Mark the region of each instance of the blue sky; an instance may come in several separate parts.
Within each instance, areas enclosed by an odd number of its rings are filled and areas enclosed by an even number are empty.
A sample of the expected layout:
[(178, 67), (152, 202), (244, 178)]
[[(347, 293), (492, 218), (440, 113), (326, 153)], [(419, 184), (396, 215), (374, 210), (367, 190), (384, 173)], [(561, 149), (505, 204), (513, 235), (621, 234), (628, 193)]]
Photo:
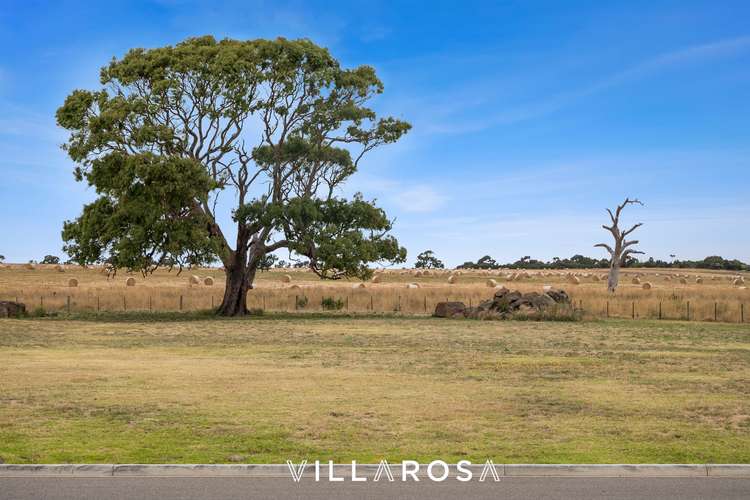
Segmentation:
[(345, 189), (377, 199), (396, 220), (394, 233), (409, 251), (409, 262), (427, 247), (452, 266), (488, 253), (499, 261), (511, 261), (525, 255), (545, 259), (581, 254), (605, 256), (591, 245), (608, 239), (599, 225), (607, 220), (604, 209), (631, 195), (646, 203), (625, 213), (628, 221), (645, 223), (638, 233), (646, 256), (692, 258), (715, 254), (750, 262), (750, 1), (640, 1), (362, 2), (182, 2), (3, 2), (0, 11), (0, 162), (0, 252), (9, 261), (40, 259), (45, 253), (61, 254), (60, 232), (63, 220), (74, 218), (94, 193), (73, 179), (71, 163), (59, 148), (66, 135), (54, 125), (54, 111), (74, 88), (97, 88), (99, 67), (133, 47), (155, 47), (202, 34), (233, 38), (306, 37), (328, 48), (345, 66), (374, 65), (387, 88), (374, 105), (379, 112), (408, 120), (415, 126), (407, 138), (368, 157)]

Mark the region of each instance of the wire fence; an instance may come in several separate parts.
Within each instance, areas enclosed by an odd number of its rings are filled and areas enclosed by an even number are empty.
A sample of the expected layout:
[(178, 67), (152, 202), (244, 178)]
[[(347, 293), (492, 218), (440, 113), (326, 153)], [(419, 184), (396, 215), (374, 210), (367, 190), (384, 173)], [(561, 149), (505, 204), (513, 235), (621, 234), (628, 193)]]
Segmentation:
[[(444, 301), (460, 301), (471, 307), (487, 299), (487, 294), (481, 291), (465, 290), (447, 294), (444, 290), (429, 289), (401, 290), (397, 292), (383, 293), (369, 289), (355, 289), (347, 291), (339, 289), (254, 289), (248, 295), (248, 308), (268, 312), (312, 312), (335, 311), (354, 313), (421, 315), (431, 315), (438, 303)], [(148, 293), (143, 290), (119, 291), (98, 290), (90, 291), (53, 292), (45, 294), (19, 293), (2, 299), (24, 303), (29, 313), (132, 312), (184, 312), (210, 310), (219, 306), (223, 295), (190, 290), (161, 290), (157, 293)], [(573, 297), (573, 306), (585, 319), (650, 319), (744, 323), (750, 321), (748, 305), (740, 300), (686, 300), (679, 298), (666, 300), (650, 298), (636, 299), (614, 297), (587, 301)]]

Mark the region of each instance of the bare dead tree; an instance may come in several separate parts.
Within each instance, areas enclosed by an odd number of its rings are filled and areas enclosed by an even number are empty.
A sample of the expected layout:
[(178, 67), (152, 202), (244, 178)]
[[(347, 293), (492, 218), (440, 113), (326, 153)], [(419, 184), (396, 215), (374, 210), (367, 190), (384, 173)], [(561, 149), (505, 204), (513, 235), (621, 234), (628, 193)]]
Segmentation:
[(637, 199), (626, 198), (624, 202), (616, 207), (614, 214), (609, 208), (607, 211), (611, 220), (611, 226), (603, 225), (602, 227), (611, 233), (614, 238), (614, 246), (612, 247), (604, 243), (593, 245), (596, 247), (601, 247), (607, 250), (611, 256), (609, 276), (608, 277), (608, 291), (613, 294), (618, 286), (620, 269), (622, 265), (628, 257), (634, 254), (643, 254), (644, 252), (631, 248), (640, 242), (637, 240), (626, 240), (626, 237), (643, 224), (639, 222), (635, 224), (625, 231), (621, 231), (619, 227), (620, 217), (623, 209), (630, 204), (637, 204), (643, 206), (643, 203)]

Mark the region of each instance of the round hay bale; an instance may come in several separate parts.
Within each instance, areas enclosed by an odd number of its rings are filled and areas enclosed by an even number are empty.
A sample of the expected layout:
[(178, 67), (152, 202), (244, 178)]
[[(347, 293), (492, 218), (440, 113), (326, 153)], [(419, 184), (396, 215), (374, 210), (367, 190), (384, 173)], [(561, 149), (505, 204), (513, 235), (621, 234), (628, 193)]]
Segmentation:
[(636, 284), (641, 284), (641, 280), (637, 277), (635, 277), (632, 279), (632, 283), (638, 285)]
[(209, 276), (210, 277), (206, 277), (203, 281), (205, 286), (213, 286), (214, 284), (214, 280), (213, 278)]
[(456, 283), (458, 279), (457, 276), (453, 275), (452, 275), (448, 277), (448, 283), (450, 284), (454, 284)]
[(600, 281), (600, 277), (597, 275), (593, 275), (593, 280), (594, 282), (598, 282)]
[(497, 284), (496, 280), (492, 279), (488, 279), (486, 282), (486, 286), (489, 287), (493, 288), (498, 285)]
[(200, 278), (196, 275), (191, 275), (189, 278), (189, 284), (192, 285), (199, 285), (201, 282)]
[(698, 284), (702, 284), (703, 282), (703, 278), (699, 277), (697, 279), (696, 277), (695, 283)]
[(292, 284), (289, 288), (289, 289), (294, 290), (299, 290), (302, 288), (297, 284)]
[(650, 290), (652, 288), (652, 284), (649, 282), (644, 282), (642, 285), (642, 289), (646, 290)]
[(428, 276), (432, 273), (428, 270), (424, 270), (422, 274), (424, 275), (422, 276)]
[(24, 268), (28, 270), (35, 270), (36, 268), (36, 266), (32, 263), (28, 263), (24, 265)]
[(126, 286), (131, 287), (135, 286), (136, 285), (136, 281), (134, 277), (128, 277), (125, 282)]
[(416, 271), (414, 274), (415, 277), (421, 277), (423, 275), (422, 271)]
[(740, 277), (736, 277), (738, 278), (734, 279), (733, 284), (735, 286), (741, 286), (745, 284), (744, 278)]
[(281, 277), (281, 281), (284, 283), (291, 283), (292, 279), (291, 275), (287, 274), (286, 274)]
[(683, 284), (687, 284), (687, 279), (683, 277), (681, 278), (680, 279), (680, 283)]
[(58, 272), (65, 272), (65, 268), (62, 265), (58, 264), (53, 268)]
[(380, 283), (382, 279), (381, 275), (380, 274), (376, 274), (372, 277), (371, 282), (374, 283)]
[(664, 281), (668, 281), (667, 282), (671, 281), (671, 277), (669, 276), (665, 276), (664, 279)]
[(362, 289), (366, 288), (366, 284), (364, 283), (355, 283), (357, 284), (353, 284), (352, 287), (354, 289)]
[(68, 281), (68, 287), (78, 287), (79, 283), (79, 281), (75, 278), (70, 278)]
[(411, 289), (416, 289), (420, 288), (420, 285), (417, 283), (408, 283), (406, 286), (406, 288)]
[(577, 276), (571, 275), (569, 275), (567, 279), (568, 282), (572, 284), (576, 285), (580, 284), (580, 280)]

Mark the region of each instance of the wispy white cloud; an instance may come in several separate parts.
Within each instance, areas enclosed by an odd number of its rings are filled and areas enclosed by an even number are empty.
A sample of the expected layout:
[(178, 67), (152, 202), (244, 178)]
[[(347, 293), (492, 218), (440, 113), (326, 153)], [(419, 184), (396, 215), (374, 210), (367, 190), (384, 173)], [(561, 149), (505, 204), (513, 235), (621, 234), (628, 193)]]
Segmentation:
[(447, 197), (439, 193), (432, 187), (428, 185), (421, 185), (406, 189), (401, 190), (389, 197), (399, 208), (405, 212), (427, 213), (435, 211), (442, 206), (447, 199)]
[(49, 115), (45, 115), (25, 107), (8, 102), (0, 101), (0, 137), (9, 136), (31, 138), (36, 141), (40, 140), (47, 143), (58, 144), (64, 140), (65, 134), (63, 130), (57, 127), (53, 114)]
[[(569, 106), (579, 100), (616, 86), (625, 84), (671, 68), (739, 55), (750, 50), (750, 36), (741, 36), (708, 43), (695, 45), (669, 52), (644, 60), (613, 74), (604, 77), (580, 88), (562, 91), (551, 96), (528, 102), (490, 114), (482, 113), (479, 118), (458, 119), (454, 116), (442, 117), (431, 114), (423, 120), (425, 124), (420, 131), (429, 134), (463, 134), (476, 132), (497, 126), (509, 125), (543, 117)], [(486, 105), (486, 100), (475, 94), (468, 93), (465, 101), (453, 101), (452, 107), (465, 110), (476, 108), (478, 101)]]

